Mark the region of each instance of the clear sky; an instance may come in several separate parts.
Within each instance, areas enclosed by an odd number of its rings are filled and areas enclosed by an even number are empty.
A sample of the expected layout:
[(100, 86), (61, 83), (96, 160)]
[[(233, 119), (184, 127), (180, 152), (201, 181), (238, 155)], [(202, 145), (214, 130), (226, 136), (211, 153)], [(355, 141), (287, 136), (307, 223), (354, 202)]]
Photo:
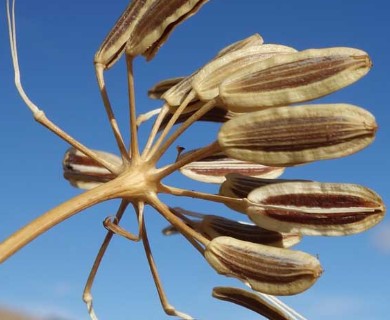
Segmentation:
[[(388, 11), (386, 1), (340, 0), (312, 1), (210, 0), (198, 14), (177, 28), (152, 62), (147, 63), (141, 58), (137, 59), (135, 67), (138, 113), (160, 106), (154, 101), (148, 100), (145, 93), (148, 88), (165, 78), (190, 74), (228, 44), (259, 32), (267, 43), (280, 43), (301, 49), (337, 46), (354, 47), (368, 51), (375, 66), (362, 81), (321, 100), (327, 102), (342, 102), (355, 104), (370, 110), (377, 118), (379, 129), (375, 143), (361, 152), (347, 158), (316, 163), (287, 170), (284, 177), (316, 180), (326, 182), (346, 182), (362, 184), (376, 190), (389, 203), (388, 145), (390, 136), (389, 101), (390, 48)], [(92, 148), (117, 152), (97, 89), (92, 61), (95, 52), (129, 0), (108, 0), (27, 1), (17, 0), (18, 43), (23, 83), (32, 100), (40, 106), (54, 122)], [(38, 315), (57, 315), (69, 320), (89, 319), (81, 295), (89, 270), (105, 233), (101, 223), (104, 218), (115, 213), (117, 202), (110, 202), (87, 210), (49, 231), (0, 266), (0, 305), (19, 309)], [(35, 122), (14, 88), (4, 9), (0, 10), (0, 155), (1, 176), (0, 239), (4, 238), (47, 210), (79, 193), (62, 178), (61, 161), (67, 145)], [(309, 319), (329, 319), (380, 320), (388, 317), (390, 290), (390, 222), (387, 217), (380, 225), (362, 234), (341, 238), (305, 238), (297, 248), (319, 256), (325, 271), (320, 280), (304, 294), (284, 299)], [(213, 286), (242, 284), (237, 281), (218, 276), (182, 237), (163, 238), (160, 231), (167, 223), (152, 210), (147, 209), (146, 217), (152, 247), (170, 302), (178, 308), (201, 320), (259, 319), (258, 315), (233, 305), (214, 300), (210, 295)], [(169, 318), (162, 312), (141, 246), (116, 237), (104, 260), (93, 291), (97, 312), (101, 319), (138, 319), (157, 320)], [(107, 75), (107, 87), (121, 127), (125, 128), (127, 118), (125, 68), (122, 60)], [(185, 147), (200, 146), (210, 141), (216, 131), (215, 126), (197, 127), (179, 142)], [(208, 203), (168, 198), (169, 203), (206, 213), (229, 215), (228, 210)], [(175, 174), (170, 183), (188, 188), (217, 192), (217, 186), (202, 185)], [(134, 216), (130, 210), (123, 224), (134, 231)]]

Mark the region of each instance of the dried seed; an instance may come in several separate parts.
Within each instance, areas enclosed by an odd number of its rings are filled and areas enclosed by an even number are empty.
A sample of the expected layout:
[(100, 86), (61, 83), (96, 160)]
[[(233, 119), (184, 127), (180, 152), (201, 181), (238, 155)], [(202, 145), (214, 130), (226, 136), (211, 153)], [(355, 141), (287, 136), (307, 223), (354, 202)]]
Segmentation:
[[(212, 296), (218, 299), (234, 303), (249, 309), (261, 315), (270, 320), (298, 320), (296, 312), (293, 312), (288, 308), (280, 301), (273, 297), (267, 296), (269, 295), (259, 294), (238, 288), (228, 287), (217, 287), (213, 289)], [(300, 319), (304, 319), (302, 316), (298, 315)]]
[[(303, 180), (274, 179), (268, 178), (260, 178), (252, 177), (240, 174), (233, 173), (226, 175), (226, 180), (221, 185), (219, 191), (219, 195), (235, 198), (247, 198), (250, 192), (256, 189), (270, 184), (288, 182), (301, 181), (305, 181)], [(246, 213), (247, 208), (246, 204), (239, 205), (234, 203), (227, 202), (226, 205), (230, 208), (236, 211), (247, 214)], [(284, 168), (280, 168), (283, 170), (284, 171)]]
[[(69, 148), (65, 154), (63, 161), (64, 178), (70, 182), (72, 186), (79, 188), (88, 190), (100, 185), (113, 179), (117, 176), (115, 175), (87, 156), (74, 148)], [(94, 150), (100, 157), (118, 167), (122, 166), (122, 160), (115, 155), (108, 153)]]
[(276, 247), (287, 248), (299, 243), (301, 239), (301, 235), (297, 233), (281, 233), (273, 231), (270, 231), (252, 224), (236, 221), (213, 215), (206, 215), (196, 227), (195, 229), (211, 240), (218, 237), (225, 236), (231, 237), (239, 240)]
[(299, 293), (307, 289), (313, 285), (322, 272), (319, 261), (314, 257), (303, 252), (261, 245), (243, 241), (228, 237), (219, 237), (212, 240), (205, 250), (205, 256), (207, 260), (218, 273), (237, 278), (249, 285), (252, 289), (260, 292), (275, 295), (291, 295)]
[(114, 27), (105, 39), (95, 56), (95, 63), (99, 63), (109, 68), (117, 61), (125, 50), (127, 54), (133, 57), (140, 55), (145, 56), (147, 60), (152, 59), (162, 45), (167, 39), (170, 34), (178, 24), (195, 14), (208, 0), (132, 0), (116, 23)]
[(359, 79), (368, 72), (372, 64), (367, 54), (363, 51), (350, 48), (328, 48), (326, 49), (313, 49), (285, 55), (277, 55), (272, 58), (244, 67), (223, 82), (219, 89), (221, 99), (230, 110), (238, 112), (243, 112), (255, 109), (287, 105), (311, 100), (324, 96), (351, 84)]
[(225, 154), (232, 158), (273, 166), (290, 166), (319, 160), (343, 157), (354, 153), (364, 148), (373, 141), (377, 126), (374, 118), (368, 111), (355, 106), (344, 104), (335, 104), (333, 105), (312, 105), (289, 107), (280, 107), (244, 114), (229, 121), (222, 126), (218, 136), (218, 140)]
[(338, 236), (359, 233), (372, 227), (382, 220), (385, 212), (384, 205), (380, 197), (370, 189), (354, 184), (345, 184), (310, 182), (291, 182), (274, 184), (262, 187), (251, 192), (248, 196), (249, 204), (247, 212), (252, 221), (264, 228), (281, 232), (297, 232), (307, 235), (317, 235)]
[[(185, 98), (192, 89), (192, 82), (199, 69), (192, 74), (184, 79), (176, 85), (167, 91), (162, 97), (170, 106), (175, 107), (179, 106), (183, 102)], [(219, 58), (226, 54), (230, 53), (234, 50), (237, 50), (254, 46), (260, 46), (263, 42), (262, 38), (258, 35), (255, 35), (237, 42), (227, 47), (219, 52), (217, 56), (212, 60)], [(193, 100), (198, 102), (198, 97)]]
[(241, 69), (268, 59), (276, 55), (291, 53), (296, 52), (296, 50), (292, 48), (280, 45), (266, 45), (268, 44), (248, 47), (235, 51), (230, 52), (217, 59), (213, 60), (202, 68), (199, 71), (194, 77), (192, 82), (192, 86), (200, 100), (205, 101), (211, 100), (219, 95), (219, 86), (227, 77), (234, 77), (234, 74), (240, 71)]
[(161, 99), (162, 95), (172, 87), (176, 85), (184, 79), (184, 77), (175, 77), (177, 78), (172, 78), (161, 81), (148, 90), (148, 94), (149, 98), (154, 99)]
[[(267, 178), (275, 178), (279, 176), (284, 172), (284, 168), (276, 167), (271, 167), (234, 159), (228, 157), (221, 153), (218, 153), (188, 164), (180, 168), (181, 173), (190, 178), (199, 181), (210, 183), (222, 183), (225, 179), (225, 175), (232, 173), (240, 173), (249, 176)], [(192, 150), (181, 155), (179, 158), (180, 159), (197, 150)]]

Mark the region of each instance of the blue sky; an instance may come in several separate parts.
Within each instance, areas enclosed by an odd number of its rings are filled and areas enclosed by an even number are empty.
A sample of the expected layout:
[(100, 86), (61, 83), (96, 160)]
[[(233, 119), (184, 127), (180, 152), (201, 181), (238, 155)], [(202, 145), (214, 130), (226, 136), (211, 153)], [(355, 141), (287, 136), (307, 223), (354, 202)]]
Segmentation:
[[(320, 162), (287, 170), (284, 177), (307, 179), (329, 182), (346, 182), (362, 184), (375, 190), (389, 203), (388, 143), (390, 136), (388, 99), (390, 66), (388, 59), (390, 50), (388, 12), (385, 1), (319, 1), (299, 0), (293, 1), (211, 0), (198, 14), (177, 28), (152, 62), (147, 63), (141, 58), (136, 60), (135, 68), (138, 112), (144, 112), (160, 105), (147, 99), (145, 91), (161, 79), (189, 74), (228, 44), (259, 32), (267, 43), (280, 43), (299, 49), (341, 46), (354, 47), (368, 51), (375, 66), (362, 81), (321, 100), (330, 103), (344, 102), (359, 105), (369, 110), (376, 116), (379, 128), (375, 143), (361, 152), (347, 158)], [(127, 0), (105, 1), (101, 0), (35, 1), (19, 1), (17, 5), (18, 44), (23, 83), (32, 100), (41, 107), (54, 122), (90, 147), (117, 153), (96, 85), (93, 66), (93, 57), (102, 40), (127, 4)], [(0, 266), (0, 305), (15, 308), (39, 315), (56, 314), (70, 320), (89, 319), (80, 296), (91, 265), (105, 233), (101, 223), (105, 217), (115, 213), (117, 202), (112, 201), (89, 209), (49, 231)], [(2, 184), (0, 238), (4, 238), (47, 210), (79, 193), (62, 178), (61, 160), (68, 145), (35, 123), (14, 88), (4, 12), (3, 8), (0, 12), (0, 137)], [(387, 216), (380, 225), (363, 234), (341, 238), (305, 238), (297, 248), (319, 256), (325, 271), (320, 280), (304, 294), (284, 299), (309, 319), (365, 319), (378, 320), (387, 318), (390, 281), (388, 275), (390, 260), (390, 222)], [(259, 319), (257, 315), (233, 305), (213, 300), (210, 295), (213, 286), (241, 284), (237, 281), (218, 276), (181, 237), (164, 238), (160, 231), (167, 223), (152, 210), (148, 209), (146, 217), (152, 247), (170, 302), (198, 319)], [(94, 288), (95, 304), (101, 319), (164, 319), (141, 245), (116, 238), (104, 260)], [(121, 61), (105, 75), (109, 92), (120, 126), (125, 129), (127, 115), (125, 64)], [(178, 143), (189, 148), (210, 141), (216, 129), (213, 125), (192, 130)], [(170, 204), (207, 213), (229, 214), (226, 209), (203, 202), (167, 198)], [(169, 179), (170, 183), (188, 188), (217, 192), (217, 187), (192, 182), (178, 174)], [(134, 231), (134, 215), (130, 210), (123, 224)], [(141, 133), (147, 134), (148, 124)]]

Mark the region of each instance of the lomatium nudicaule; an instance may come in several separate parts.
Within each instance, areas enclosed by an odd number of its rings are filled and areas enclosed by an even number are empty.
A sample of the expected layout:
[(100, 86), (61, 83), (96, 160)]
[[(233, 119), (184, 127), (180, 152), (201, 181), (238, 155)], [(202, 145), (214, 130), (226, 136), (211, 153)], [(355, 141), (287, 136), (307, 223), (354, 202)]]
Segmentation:
[[(294, 295), (309, 289), (323, 273), (318, 259), (307, 253), (291, 249), (304, 236), (339, 236), (359, 233), (371, 228), (383, 219), (385, 210), (381, 199), (373, 190), (354, 184), (278, 179), (286, 168), (325, 159), (344, 157), (363, 149), (373, 141), (377, 127), (374, 117), (366, 110), (350, 104), (302, 104), (346, 87), (363, 77), (371, 68), (371, 60), (365, 52), (355, 48), (339, 47), (298, 51), (293, 48), (278, 44), (265, 44), (260, 34), (254, 34), (219, 51), (212, 60), (188, 76), (163, 80), (148, 91), (150, 98), (162, 100), (162, 108), (137, 114), (134, 95), (133, 60), (141, 54), (148, 60), (153, 58), (178, 24), (195, 14), (208, 0), (133, 0), (104, 40), (94, 57), (97, 80), (104, 106), (121, 156), (87, 148), (53, 123), (28, 97), (21, 84), (17, 52), (14, 5), (7, 4), (10, 43), (17, 89), (37, 121), (71, 145), (63, 160), (64, 177), (74, 186), (87, 191), (51, 209), (10, 236), (0, 244), (0, 261), (3, 262), (31, 241), (52, 227), (87, 208), (110, 199), (122, 199), (116, 215), (103, 221), (108, 232), (91, 270), (83, 295), (91, 319), (97, 319), (93, 306), (91, 290), (101, 260), (114, 235), (142, 242), (163, 308), (167, 314), (184, 319), (194, 319), (170, 305), (163, 290), (152, 255), (144, 222), (144, 207), (151, 206), (170, 223), (163, 231), (165, 235), (181, 233), (218, 274), (239, 279), (251, 290), (229, 287), (215, 287), (212, 296), (249, 308), (269, 319), (305, 319), (274, 296)], [(125, 53), (129, 99), (130, 147), (126, 147), (112, 108), (104, 79), (105, 74)], [(218, 136), (206, 146), (179, 154), (170, 164), (159, 167), (158, 162), (175, 141), (194, 123), (204, 121), (220, 124)], [(245, 214), (254, 224), (249, 224), (214, 215), (207, 215), (162, 202), (160, 194), (189, 197), (223, 204), (237, 212), (238, 220)], [(163, 179), (178, 170), (188, 177), (203, 182), (220, 184), (219, 193), (213, 194), (179, 188), (163, 183)], [(121, 227), (120, 221), (129, 204), (133, 207), (138, 220), (138, 233), (134, 234)], [(141, 148), (138, 138), (138, 127), (155, 116), (155, 121), (145, 145)]]

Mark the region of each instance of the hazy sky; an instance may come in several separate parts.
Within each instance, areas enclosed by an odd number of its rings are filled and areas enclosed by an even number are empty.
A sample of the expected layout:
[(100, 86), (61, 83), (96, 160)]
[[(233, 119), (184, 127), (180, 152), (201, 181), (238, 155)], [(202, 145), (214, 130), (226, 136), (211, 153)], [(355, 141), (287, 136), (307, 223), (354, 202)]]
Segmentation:
[[(375, 66), (362, 81), (321, 100), (327, 102), (344, 102), (361, 106), (371, 111), (377, 118), (379, 129), (375, 143), (361, 152), (347, 158), (316, 163), (287, 170), (284, 177), (316, 180), (326, 182), (346, 182), (362, 184), (375, 190), (389, 203), (388, 141), (390, 137), (389, 116), (390, 69), (389, 58), (390, 47), (388, 13), (385, 1), (346, 0), (310, 1), (210, 0), (197, 15), (178, 27), (153, 61), (148, 63), (142, 58), (136, 60), (135, 69), (138, 113), (160, 106), (158, 102), (147, 100), (146, 90), (161, 79), (189, 74), (230, 43), (259, 32), (267, 43), (280, 43), (299, 49), (339, 46), (354, 47), (368, 51)], [(92, 61), (97, 48), (129, 1), (125, 0), (105, 1), (101, 0), (33, 1), (17, 1), (17, 32), (23, 83), (32, 100), (40, 106), (54, 122), (92, 148), (117, 153), (96, 84)], [(89, 270), (105, 233), (101, 223), (106, 216), (115, 214), (118, 203), (113, 201), (90, 209), (47, 232), (0, 266), (0, 305), (17, 308), (39, 315), (59, 315), (70, 320), (89, 319), (81, 295)], [(0, 211), (0, 238), (4, 238), (47, 210), (79, 193), (62, 178), (61, 161), (67, 145), (35, 122), (14, 89), (4, 10), (0, 10), (0, 136), (2, 191)], [(380, 225), (362, 234), (343, 238), (306, 238), (296, 248), (319, 256), (325, 271), (320, 280), (304, 294), (284, 299), (309, 319), (330, 319), (379, 320), (388, 317), (390, 290), (388, 271), (390, 263), (390, 222), (387, 217)], [(215, 300), (210, 296), (213, 286), (229, 285), (242, 286), (239, 281), (218, 276), (181, 236), (166, 238), (160, 234), (166, 222), (150, 208), (146, 210), (146, 220), (152, 247), (170, 303), (200, 320), (214, 320), (259, 319), (258, 315), (233, 305)], [(159, 320), (167, 318), (161, 309), (141, 245), (117, 237), (113, 242), (104, 260), (94, 287), (95, 305), (100, 319), (136, 319)], [(122, 61), (107, 73), (107, 87), (121, 127), (126, 128), (127, 112), (125, 67)], [(188, 148), (204, 145), (212, 140), (218, 128), (208, 125), (188, 132), (178, 143)], [(167, 198), (169, 204), (203, 212), (232, 216), (226, 208), (199, 201)], [(219, 187), (192, 182), (178, 174), (168, 180), (171, 184), (216, 193)], [(134, 216), (130, 209), (122, 224), (128, 229), (135, 230)], [(149, 126), (141, 130), (143, 140)], [(169, 154), (171, 161), (175, 155), (174, 151)]]

